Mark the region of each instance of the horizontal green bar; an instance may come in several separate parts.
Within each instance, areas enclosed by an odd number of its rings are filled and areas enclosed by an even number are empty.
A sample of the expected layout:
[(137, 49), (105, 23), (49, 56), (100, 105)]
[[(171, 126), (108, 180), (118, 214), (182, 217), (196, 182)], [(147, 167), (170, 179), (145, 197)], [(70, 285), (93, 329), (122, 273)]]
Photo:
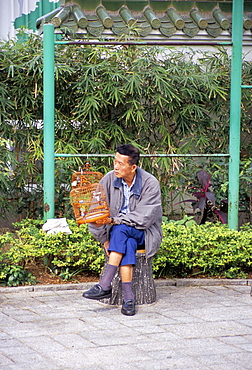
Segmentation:
[(241, 85), (241, 88), (252, 88), (252, 86), (250, 85)]
[[(155, 154), (140, 154), (141, 157), (228, 157), (231, 155), (227, 154), (218, 153), (216, 154), (157, 154), (153, 153)], [(65, 154), (55, 153), (54, 156), (57, 157), (87, 157), (85, 158), (94, 157), (114, 157), (115, 154), (114, 153), (108, 154)]]

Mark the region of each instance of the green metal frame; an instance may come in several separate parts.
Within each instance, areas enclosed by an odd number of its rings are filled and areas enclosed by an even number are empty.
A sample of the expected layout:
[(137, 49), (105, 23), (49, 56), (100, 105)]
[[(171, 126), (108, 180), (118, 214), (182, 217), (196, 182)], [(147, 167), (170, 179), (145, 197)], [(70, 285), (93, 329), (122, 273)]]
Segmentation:
[(54, 190), (55, 186), (54, 173), (55, 166), (54, 153), (54, 136), (55, 138), (54, 126), (55, 93), (54, 63), (54, 26), (50, 24), (44, 26), (43, 49), (44, 66), (43, 73), (43, 107), (44, 129), (44, 166), (43, 170), (44, 178), (43, 180), (44, 184), (44, 219), (54, 218), (55, 209), (54, 208)]
[(238, 229), (239, 192), (240, 147), (240, 133), (241, 111), (241, 86), (242, 58), (242, 45), (243, 23), (243, 18), (244, 0), (233, 0), (232, 19), (232, 29), (236, 31), (232, 33), (232, 50), (231, 73), (230, 107), (230, 125), (229, 148), (229, 152), (230, 156), (229, 161), (229, 182), (228, 205), (228, 225), (230, 229)]
[[(199, 156), (229, 156), (229, 189), (228, 200), (229, 198), (228, 224), (229, 228), (237, 230), (238, 226), (239, 181), (240, 151), (241, 91), (242, 88), (250, 88), (251, 86), (241, 85), (242, 55), (243, 14), (244, 4), (244, 0), (233, 0), (232, 21), (232, 29), (236, 31), (232, 33), (232, 44), (231, 82), (230, 101), (230, 126), (229, 149), (229, 154), (217, 154), (213, 155), (205, 154)], [(44, 101), (44, 219), (54, 218), (54, 182), (55, 156), (60, 157), (73, 156), (69, 154), (55, 154), (54, 151), (54, 43), (69, 43), (67, 42), (58, 42), (54, 40), (54, 26), (50, 24), (43, 25), (44, 33), (43, 45), (44, 67), (43, 81)], [(194, 156), (192, 153), (184, 156)], [(184, 155), (174, 155), (182, 157)], [(171, 155), (162, 155), (165, 156), (173, 156)]]

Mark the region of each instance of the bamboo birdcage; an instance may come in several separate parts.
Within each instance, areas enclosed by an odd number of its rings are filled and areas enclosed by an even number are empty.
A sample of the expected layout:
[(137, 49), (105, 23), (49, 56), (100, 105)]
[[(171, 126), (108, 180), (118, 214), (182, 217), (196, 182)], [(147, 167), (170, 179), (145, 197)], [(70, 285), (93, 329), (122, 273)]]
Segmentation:
[(105, 194), (104, 190), (102, 186), (99, 182), (103, 176), (100, 172), (96, 172), (91, 170), (89, 164), (86, 164), (86, 171), (76, 172), (72, 175), (72, 189), (70, 193), (70, 201), (73, 208), (75, 218), (78, 224), (91, 223), (89, 222), (105, 223), (110, 214), (110, 210), (107, 203)]

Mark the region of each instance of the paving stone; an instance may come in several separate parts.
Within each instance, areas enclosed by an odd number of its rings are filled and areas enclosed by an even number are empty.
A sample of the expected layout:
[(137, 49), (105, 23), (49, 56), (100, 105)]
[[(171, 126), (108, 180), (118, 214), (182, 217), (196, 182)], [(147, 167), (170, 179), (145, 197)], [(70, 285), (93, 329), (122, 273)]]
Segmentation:
[(248, 343), (244, 344), (240, 344), (236, 345), (236, 348), (241, 349), (247, 352), (252, 352), (252, 343)]
[(252, 306), (251, 309), (251, 313), (249, 317), (245, 319), (244, 317), (244, 319), (240, 319), (236, 320), (236, 322), (241, 324), (242, 325), (248, 326), (250, 329), (250, 333), (248, 334), (252, 334)]
[(0, 349), (3, 351), (4, 348), (17, 348), (17, 351), (20, 346), (22, 348), (23, 346), (21, 341), (10, 337), (3, 339), (0, 340)]
[(52, 337), (55, 341), (63, 345), (64, 347), (69, 348), (77, 348), (84, 349), (90, 347), (95, 347), (95, 344), (81, 336), (81, 333), (76, 334), (70, 333), (68, 334), (56, 334), (53, 336)]
[(151, 361), (147, 362), (148, 361), (144, 361), (140, 363), (136, 363), (137, 368), (142, 370), (146, 369), (151, 370), (151, 369), (164, 370), (172, 370), (176, 369), (191, 370), (208, 370), (211, 368), (207, 367), (202, 367), (202, 363), (201, 365), (197, 360), (187, 356), (180, 355), (176, 355), (174, 356), (168, 357), (161, 359), (155, 358)]
[(245, 317), (245, 321), (250, 315), (251, 319), (251, 324), (252, 322), (252, 309), (251, 307), (247, 307), (243, 305), (239, 305), (241, 306), (236, 306), (235, 310), (230, 309), (230, 307), (228, 306), (215, 307), (211, 307), (211, 311), (209, 308), (204, 308), (198, 309), (200, 308), (191, 309), (190, 311), (190, 315), (194, 317), (200, 317), (205, 321), (209, 321), (213, 322), (216, 321), (239, 320), (241, 321)]
[(18, 354), (25, 355), (23, 354), (28, 354), (31, 352), (31, 348), (26, 345), (25, 345), (20, 342), (18, 344), (11, 346), (1, 347), (1, 353), (5, 355), (6, 356), (10, 356), (10, 357), (14, 355), (15, 356), (20, 355)]
[(0, 367), (1, 369), (5, 369), (7, 366), (12, 365), (13, 365), (13, 361), (2, 353), (0, 353)]
[[(0, 341), (3, 340), (12, 339), (12, 337), (6, 333), (2, 331), (1, 330), (0, 328)], [(3, 329), (4, 325), (2, 321), (0, 321), (0, 324)]]
[(231, 361), (235, 364), (237, 369), (244, 369), (251, 370), (252, 356), (252, 352), (244, 351), (241, 350), (234, 353), (227, 355), (229, 356), (224, 355), (224, 357), (228, 362)]
[(211, 365), (210, 369), (213, 370), (249, 370), (252, 368), (244, 367), (237, 367), (237, 365), (233, 363), (229, 362), (227, 363), (223, 363), (219, 364)]
[(116, 345), (114, 346), (100, 346), (98, 351), (97, 348), (90, 348), (83, 350), (81, 349), (77, 350), (75, 349), (69, 350), (59, 353), (58, 352), (54, 354), (50, 353), (49, 354), (57, 363), (59, 365), (63, 366), (71, 363), (72, 369), (85, 369), (85, 366), (98, 366), (103, 367), (104, 365), (119, 364), (125, 360), (133, 366), (134, 361), (140, 361), (152, 358), (147, 354), (147, 353), (134, 348), (128, 345)]
[[(46, 368), (47, 365), (48, 367), (49, 361), (48, 363), (48, 358), (49, 357), (45, 358), (39, 354), (34, 351), (30, 350), (29, 353), (12, 353), (8, 354), (8, 358), (13, 361), (13, 363), (17, 366), (17, 370), (19, 365), (27, 365), (28, 368), (32, 366), (33, 366), (34, 369), (39, 369)], [(52, 363), (52, 369), (53, 367), (53, 361)]]
[(238, 336), (227, 336), (219, 337), (218, 340), (225, 343), (235, 345), (247, 344), (251, 344), (251, 350), (252, 348), (252, 335), (240, 335)]
[(232, 361), (227, 361), (227, 360), (221, 353), (217, 354), (209, 354), (209, 353), (205, 355), (196, 355), (195, 358), (198, 361), (204, 366), (208, 366), (211, 368), (215, 366), (216, 364), (217, 366), (219, 365), (221, 369), (223, 365), (227, 369), (229, 368), (226, 366), (231, 366), (231, 367), (235, 365), (235, 363), (230, 362)]
[(48, 336), (43, 335), (39, 335), (39, 336), (32, 337), (32, 336), (21, 338), (19, 339), (21, 343), (22, 343), (38, 353), (39, 353), (46, 356), (48, 352), (60, 352), (65, 351), (66, 347), (56, 341), (52, 338)]

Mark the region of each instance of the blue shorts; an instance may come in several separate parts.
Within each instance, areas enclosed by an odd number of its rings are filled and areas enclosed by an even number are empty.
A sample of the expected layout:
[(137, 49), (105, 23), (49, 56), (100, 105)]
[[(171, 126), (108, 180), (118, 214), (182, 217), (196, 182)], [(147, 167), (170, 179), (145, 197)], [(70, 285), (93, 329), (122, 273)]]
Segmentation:
[(136, 255), (137, 245), (144, 245), (144, 230), (139, 230), (133, 227), (123, 224), (115, 225), (110, 229), (110, 242), (108, 251), (110, 252), (113, 251), (124, 254), (121, 261), (120, 266), (127, 265), (136, 265)]

